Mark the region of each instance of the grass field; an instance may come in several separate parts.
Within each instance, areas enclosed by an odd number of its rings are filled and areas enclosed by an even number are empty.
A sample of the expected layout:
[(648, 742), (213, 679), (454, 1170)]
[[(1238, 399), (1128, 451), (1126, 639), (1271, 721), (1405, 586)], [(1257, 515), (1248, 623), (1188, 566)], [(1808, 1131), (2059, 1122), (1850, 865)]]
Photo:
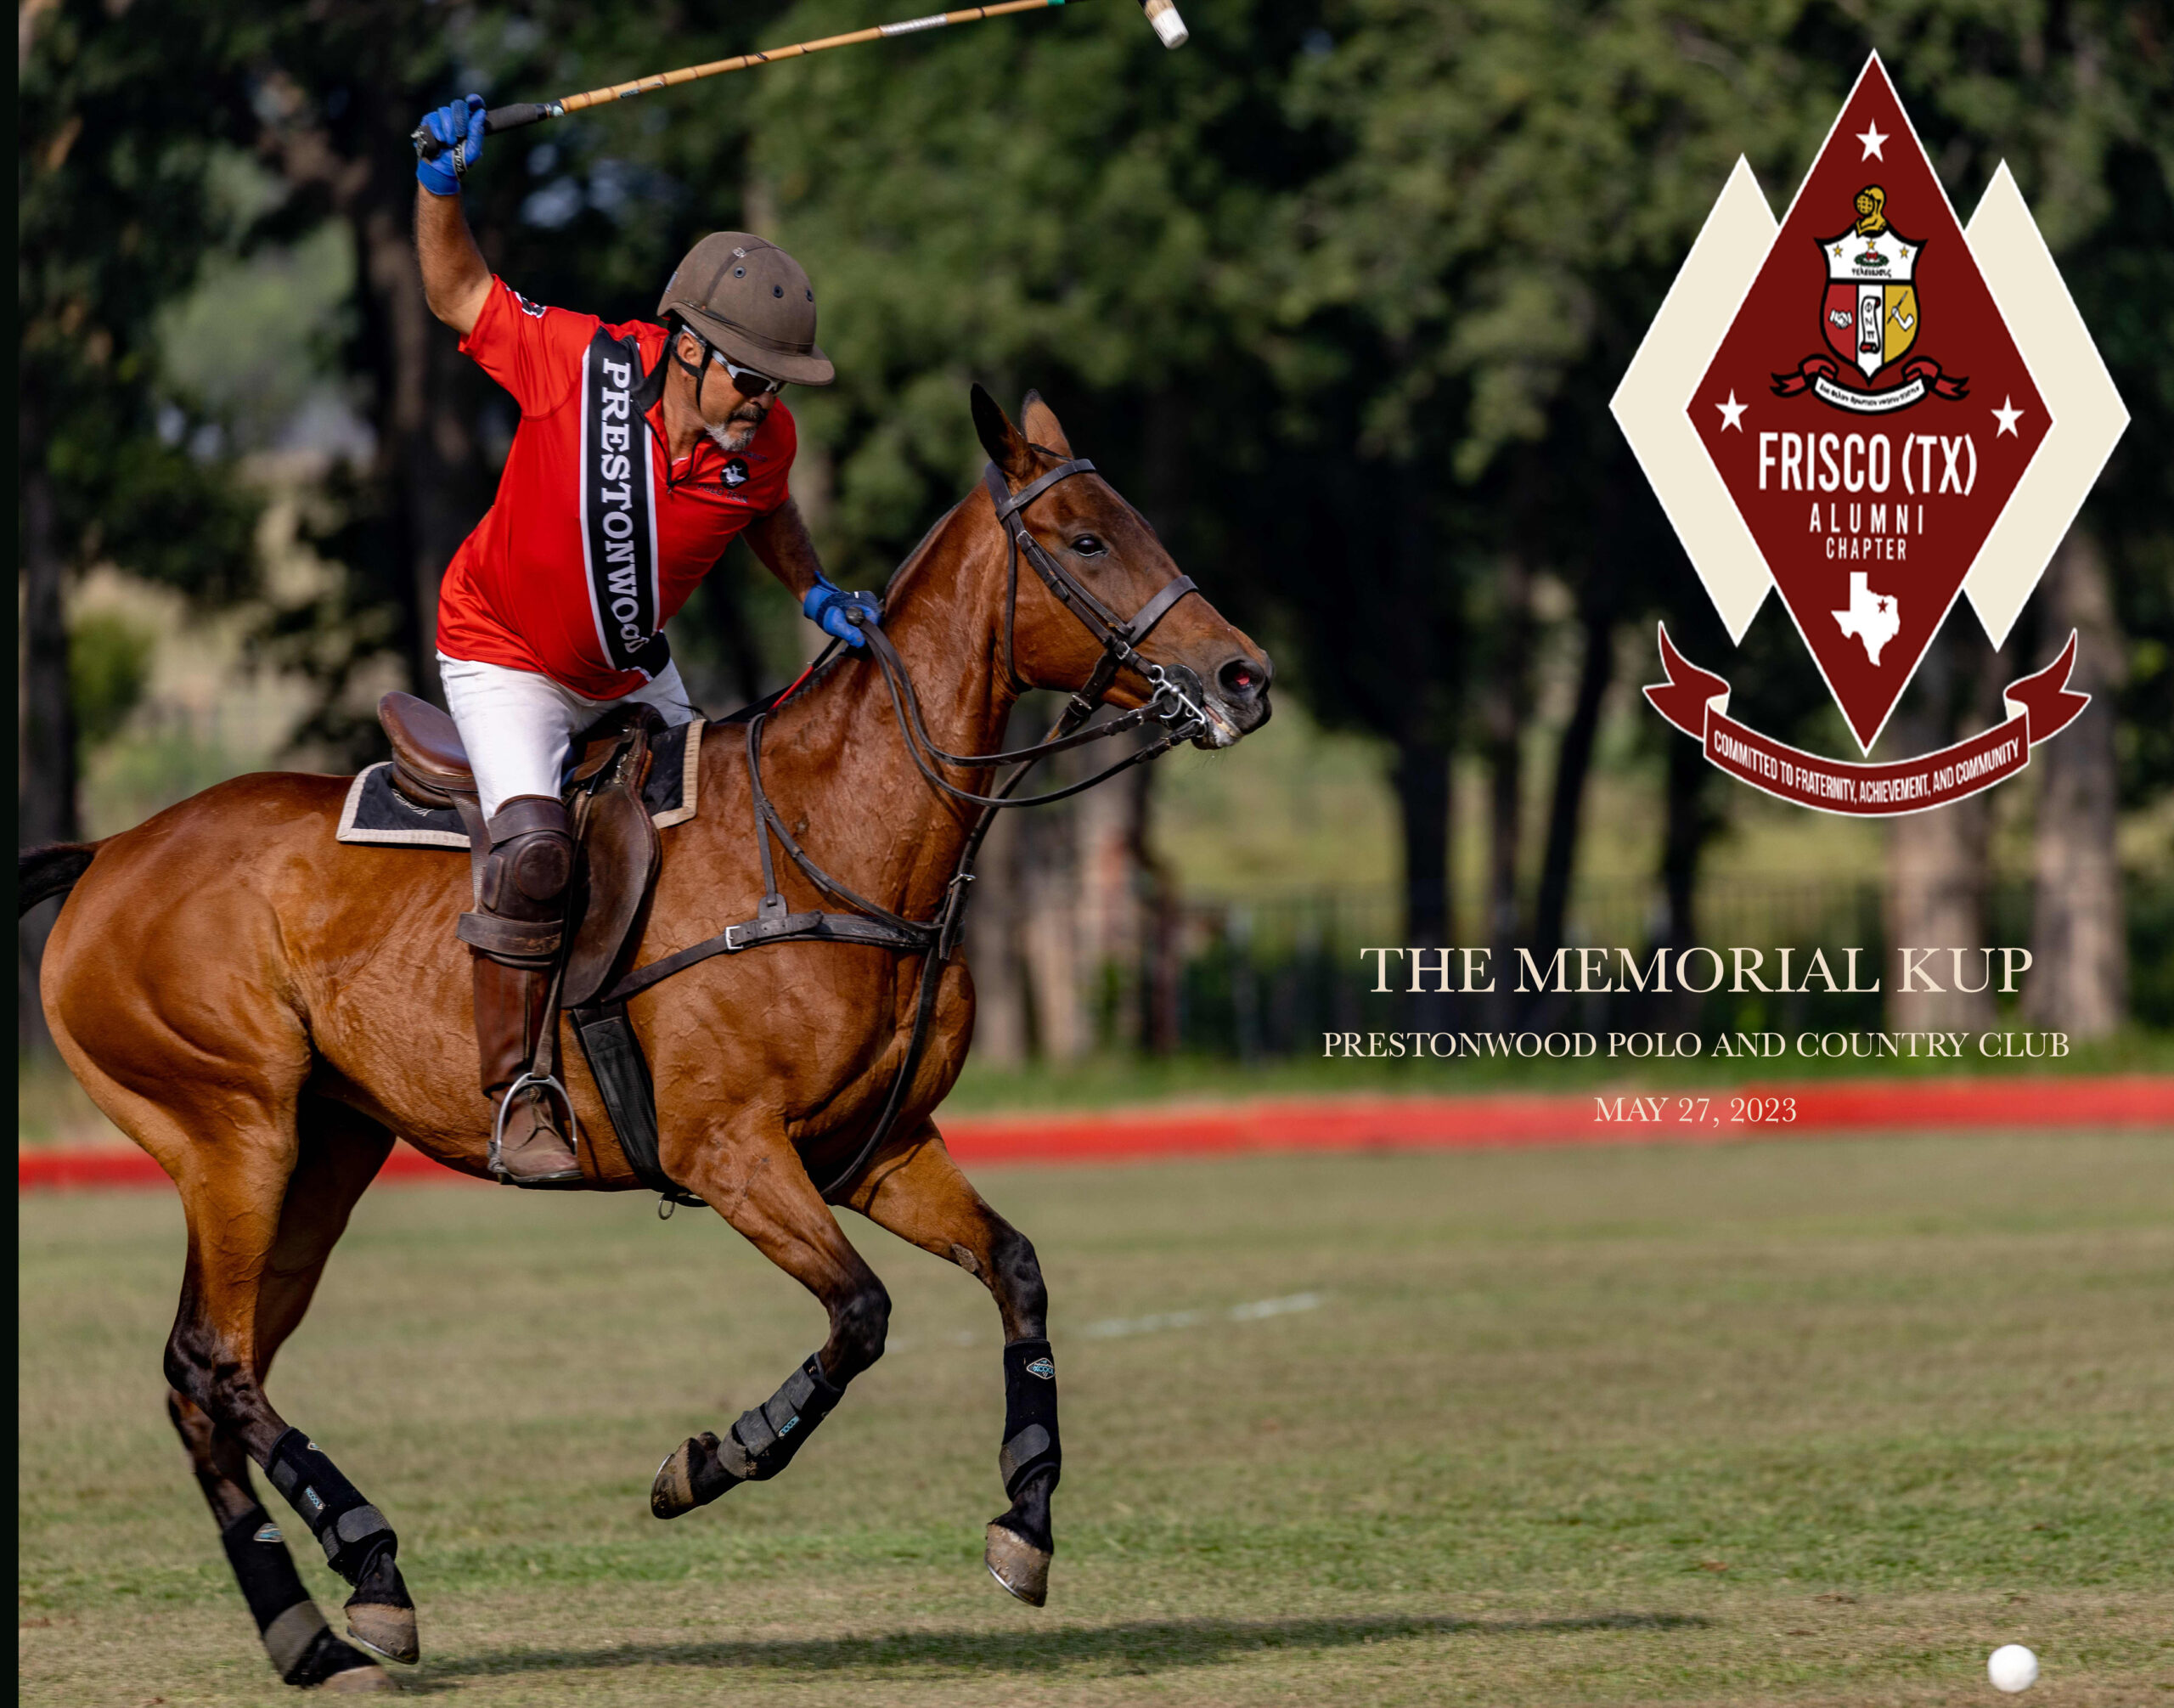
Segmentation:
[[(1038, 1242), (1051, 1284), (1068, 1450), (1051, 1606), (1039, 1614), (1005, 1599), (979, 1567), (981, 1523), (997, 1510), (1000, 1393), (993, 1309), (966, 1277), (849, 1220), (895, 1297), (891, 1350), (786, 1476), (667, 1526), (646, 1514), (648, 1478), (667, 1448), (762, 1399), (822, 1333), (815, 1306), (707, 1215), (656, 1222), (648, 1199), (530, 1199), (477, 1189), (389, 1190), (367, 1201), (272, 1390), (393, 1519), (423, 1619), (424, 1664), (402, 1676), (411, 1692), (476, 1704), (1940, 1704), (1991, 1701), (1983, 1657), (2011, 1639), (2042, 1655), (2036, 1703), (2174, 1704), (2174, 1138), (2092, 1135), (1338, 1159), (988, 1174), (983, 1187)], [(20, 1701), (45, 1705), (268, 1703), (292, 1699), (272, 1681), (160, 1406), (159, 1355), (179, 1272), (180, 1222), (170, 1198), (31, 1198), (20, 1203)]]

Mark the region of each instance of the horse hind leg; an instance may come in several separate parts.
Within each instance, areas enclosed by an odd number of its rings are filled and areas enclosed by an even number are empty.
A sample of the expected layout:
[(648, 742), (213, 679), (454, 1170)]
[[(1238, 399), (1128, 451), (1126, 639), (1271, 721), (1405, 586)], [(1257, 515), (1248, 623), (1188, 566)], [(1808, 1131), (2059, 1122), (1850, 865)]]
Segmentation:
[(232, 1436), (219, 1430), (206, 1412), (177, 1391), (168, 1390), (168, 1414), (191, 1459), (193, 1469), (221, 1533), (222, 1544), (273, 1666), (284, 1683), (303, 1688), (321, 1687), (336, 1694), (391, 1691), (393, 1681), (371, 1657), (335, 1638), (301, 1580), (280, 1530), (254, 1492), (247, 1455)]
[(713, 1501), (742, 1482), (763, 1480), (780, 1474), (842, 1396), (848, 1383), (881, 1357), (887, 1328), (889, 1295), (849, 1243), (791, 1148), (781, 1141), (748, 1157), (724, 1145), (673, 1170), (764, 1254), (814, 1293), (827, 1311), (831, 1327), (825, 1344), (796, 1370), (769, 1400), (744, 1413), (723, 1438), (707, 1431), (685, 1440), (659, 1466), (650, 1497), (653, 1516), (668, 1520)]
[(1032, 1243), (988, 1204), (955, 1164), (932, 1122), (925, 1125), (870, 1169), (848, 1203), (879, 1226), (972, 1273), (988, 1288), (1000, 1311), (1005, 1340), (1001, 1355), (1007, 1413), (998, 1463), (1010, 1507), (986, 1526), (985, 1564), (994, 1580), (1015, 1598), (1037, 1607), (1045, 1605), (1054, 1551), (1050, 1502), (1061, 1475), (1062, 1455), (1053, 1352), (1046, 1335), (1047, 1293)]
[[(245, 1474), (252, 1457), (312, 1530), (334, 1570), (356, 1587), (346, 1607), (348, 1635), (390, 1659), (410, 1663), (419, 1657), (414, 1610), (397, 1566), (397, 1538), (382, 1515), (301, 1431), (290, 1427), (270, 1406), (262, 1386), (273, 1352), (301, 1318), (333, 1244), (390, 1147), (390, 1136), (349, 1112), (305, 1097), (301, 1106), (300, 1162), (284, 1179), (261, 1157), (251, 1166), (209, 1170), (183, 1186), (191, 1228), (188, 1276), (166, 1360), (176, 1420), (201, 1468), (208, 1463), (222, 1486), (206, 1485), (224, 1535), (239, 1535), (239, 1501), (261, 1514)], [(267, 1613), (289, 1615), (284, 1649), (272, 1652), (284, 1677), (317, 1641), (302, 1626), (323, 1626), (281, 1547), (277, 1561), (254, 1551), (269, 1518), (251, 1529), (251, 1549), (228, 1554), (272, 1650)], [(322, 1681), (344, 1689), (389, 1688), (369, 1682), (358, 1666), (344, 1664)], [(203, 1454), (192, 1439), (191, 1414), (201, 1414), (211, 1432)], [(209, 1456), (222, 1441), (232, 1443), (230, 1464)], [(285, 1609), (270, 1609), (270, 1601), (289, 1597)]]

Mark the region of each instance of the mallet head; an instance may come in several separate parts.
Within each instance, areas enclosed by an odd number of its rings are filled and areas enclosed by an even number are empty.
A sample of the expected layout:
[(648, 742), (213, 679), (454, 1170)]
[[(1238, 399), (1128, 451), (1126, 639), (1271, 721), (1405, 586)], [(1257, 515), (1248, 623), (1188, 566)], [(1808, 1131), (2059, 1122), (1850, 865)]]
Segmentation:
[(1174, 49), (1183, 46), (1189, 38), (1189, 33), (1173, 0), (1141, 0), (1143, 10), (1165, 48)]

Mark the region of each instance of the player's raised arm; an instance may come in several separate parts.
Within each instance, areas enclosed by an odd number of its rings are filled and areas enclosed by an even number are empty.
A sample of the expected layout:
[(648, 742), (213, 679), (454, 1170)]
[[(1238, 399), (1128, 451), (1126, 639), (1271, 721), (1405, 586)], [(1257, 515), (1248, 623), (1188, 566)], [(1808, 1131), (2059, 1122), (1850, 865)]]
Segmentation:
[(482, 152), (484, 132), (482, 99), (474, 94), (436, 110), (425, 116), (422, 127), (450, 148), (433, 159), (417, 161), (416, 243), (426, 301), (433, 315), (465, 337), (471, 331), (488, 296), (493, 276), (466, 223), (459, 192), (459, 178)]

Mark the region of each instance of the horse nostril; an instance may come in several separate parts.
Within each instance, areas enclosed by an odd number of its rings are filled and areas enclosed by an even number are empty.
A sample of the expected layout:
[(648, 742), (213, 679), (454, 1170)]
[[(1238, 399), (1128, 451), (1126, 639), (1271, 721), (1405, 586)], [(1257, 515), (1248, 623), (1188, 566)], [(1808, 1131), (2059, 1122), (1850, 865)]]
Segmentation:
[(1269, 670), (1264, 663), (1241, 657), (1227, 662), (1218, 673), (1218, 685), (1236, 700), (1246, 701), (1257, 697), (1268, 685)]

